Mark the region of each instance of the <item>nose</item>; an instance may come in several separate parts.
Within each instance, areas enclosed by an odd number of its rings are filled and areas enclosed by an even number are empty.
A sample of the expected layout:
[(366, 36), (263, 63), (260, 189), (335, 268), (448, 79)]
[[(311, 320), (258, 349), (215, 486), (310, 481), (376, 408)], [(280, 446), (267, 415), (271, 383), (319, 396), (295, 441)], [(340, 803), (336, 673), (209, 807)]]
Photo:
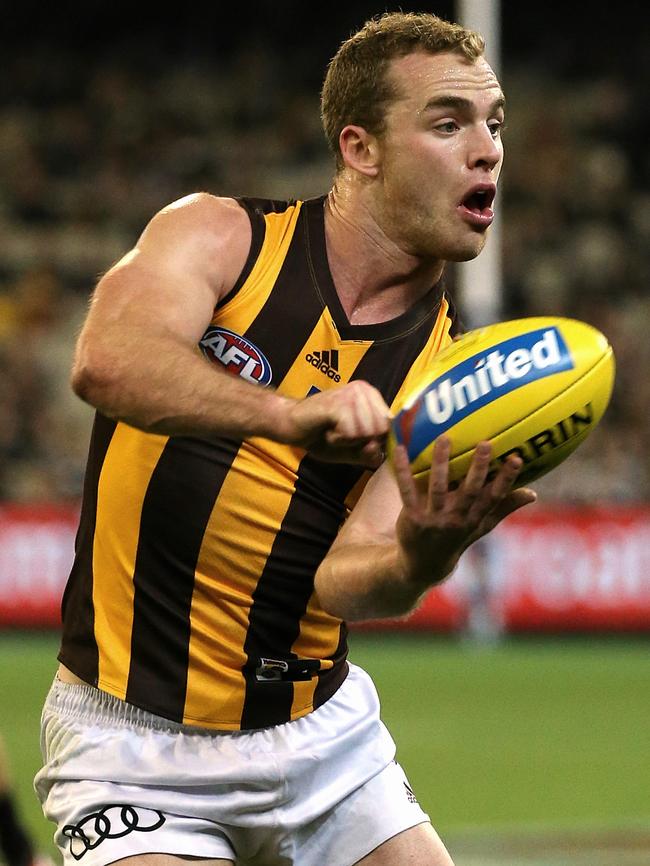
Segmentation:
[(472, 136), (470, 146), (468, 152), (468, 167), (472, 169), (477, 168), (485, 168), (490, 171), (494, 170), (498, 166), (502, 159), (503, 155), (503, 146), (500, 138), (495, 138), (486, 124), (481, 124), (476, 127)]

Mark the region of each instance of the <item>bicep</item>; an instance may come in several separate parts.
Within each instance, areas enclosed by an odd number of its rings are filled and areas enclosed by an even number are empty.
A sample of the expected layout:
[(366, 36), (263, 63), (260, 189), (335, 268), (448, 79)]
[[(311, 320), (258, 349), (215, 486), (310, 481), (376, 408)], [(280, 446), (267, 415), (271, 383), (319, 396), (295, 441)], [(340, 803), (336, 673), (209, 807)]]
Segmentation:
[(98, 335), (117, 326), (121, 328), (146, 329), (150, 332), (164, 332), (188, 343), (195, 343), (202, 335), (219, 300), (232, 288), (246, 260), (250, 244), (250, 224), (247, 216), (236, 202), (203, 196), (189, 198), (164, 209), (152, 219), (135, 246), (102, 277), (94, 291), (85, 328), (85, 335)]
[(108, 336), (115, 330), (122, 329), (125, 335), (129, 329), (145, 331), (150, 334), (166, 333), (184, 342), (196, 342), (201, 336), (210, 320), (218, 298), (207, 280), (191, 278), (165, 267), (160, 261), (148, 256), (142, 256), (136, 248), (129, 253), (103, 276), (95, 288), (81, 338)]

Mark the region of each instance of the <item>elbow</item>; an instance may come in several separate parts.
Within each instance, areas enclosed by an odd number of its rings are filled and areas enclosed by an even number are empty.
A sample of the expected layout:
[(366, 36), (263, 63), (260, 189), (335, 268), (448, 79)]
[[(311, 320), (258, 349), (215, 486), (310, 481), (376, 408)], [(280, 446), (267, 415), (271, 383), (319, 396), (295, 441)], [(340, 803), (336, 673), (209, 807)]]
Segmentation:
[(170, 435), (177, 430), (178, 418), (165, 414), (152, 395), (154, 388), (146, 388), (136, 366), (124, 358), (119, 353), (98, 345), (88, 348), (82, 345), (78, 348), (70, 376), (70, 386), (75, 395), (105, 416), (137, 428), (145, 432)]
[(321, 609), (328, 615), (344, 620), (348, 620), (350, 611), (343, 602), (341, 594), (333, 591), (333, 576), (329, 570), (328, 565), (328, 561), (324, 560), (316, 572), (314, 584), (315, 594)]
[(331, 616), (337, 617), (338, 615), (332, 607), (326, 591), (320, 578), (322, 565), (316, 573), (314, 584), (314, 593), (317, 604), (323, 612)]
[(83, 401), (107, 414), (110, 414), (111, 395), (116, 391), (116, 367), (108, 358), (103, 359), (82, 350), (77, 353), (72, 369), (70, 379), (70, 385), (74, 393)]
[(346, 568), (342, 567), (343, 561), (340, 550), (325, 558), (318, 569), (315, 579), (315, 590), (318, 601), (324, 612), (347, 622), (358, 622), (384, 618), (399, 619), (409, 616), (419, 605), (430, 586), (430, 582), (416, 583), (404, 579), (391, 561), (390, 554), (383, 545), (379, 560), (372, 562), (366, 547), (359, 557), (344, 562)]
[(326, 560), (317, 571), (315, 582), (315, 593), (320, 607), (326, 614), (346, 622), (359, 622), (375, 618), (378, 614), (374, 610), (374, 600), (365, 592), (359, 588), (354, 588), (353, 581), (347, 580), (340, 584), (337, 580), (337, 575), (329, 568)]
[(73, 367), (70, 379), (70, 385), (75, 395), (85, 402), (92, 403), (93, 386), (92, 385), (93, 377), (88, 367), (83, 366), (76, 363)]

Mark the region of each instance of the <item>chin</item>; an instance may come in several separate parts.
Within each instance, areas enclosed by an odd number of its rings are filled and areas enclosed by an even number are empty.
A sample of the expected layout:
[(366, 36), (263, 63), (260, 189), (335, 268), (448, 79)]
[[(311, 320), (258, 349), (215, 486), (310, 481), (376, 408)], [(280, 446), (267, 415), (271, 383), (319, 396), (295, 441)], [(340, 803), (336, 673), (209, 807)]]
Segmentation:
[(482, 251), (485, 246), (488, 236), (484, 233), (475, 237), (460, 245), (456, 245), (450, 248), (449, 252), (445, 257), (446, 261), (461, 262), (471, 261), (476, 258)]
[(426, 258), (435, 258), (443, 261), (458, 262), (472, 261), (482, 252), (488, 238), (488, 231), (485, 229), (481, 231), (465, 231), (461, 234), (446, 232), (436, 232), (436, 227), (427, 226), (427, 232), (420, 232), (412, 238), (411, 251), (416, 255), (420, 255)]
[(456, 249), (448, 251), (442, 257), (445, 261), (459, 263), (475, 260), (474, 259), (479, 255), (482, 250), (484, 245), (481, 245), (470, 250), (466, 248), (462, 250)]

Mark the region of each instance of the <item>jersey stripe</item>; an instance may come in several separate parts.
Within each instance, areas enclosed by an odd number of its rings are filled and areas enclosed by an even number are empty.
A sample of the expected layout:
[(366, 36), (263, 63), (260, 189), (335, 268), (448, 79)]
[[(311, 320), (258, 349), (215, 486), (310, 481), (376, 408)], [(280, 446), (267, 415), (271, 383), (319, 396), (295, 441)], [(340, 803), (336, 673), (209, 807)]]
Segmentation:
[[(190, 663), (191, 613), (195, 575), (206, 529), (221, 487), (237, 455), (240, 443), (230, 442), (224, 447), (219, 467), (215, 470), (212, 444), (181, 438), (170, 441), (150, 484), (143, 510), (141, 533), (142, 543), (138, 550), (135, 573), (134, 621), (131, 661), (126, 699), (139, 706), (144, 700), (157, 711), (152, 701), (158, 701), (166, 716), (181, 721), (186, 715), (185, 706)], [(269, 317), (266, 308), (274, 297), (271, 292), (280, 272), (291, 258), (290, 245), (301, 208), (294, 206), (283, 213), (265, 215), (266, 231), (261, 253), (244, 284), (234, 297), (216, 312), (213, 322), (227, 322), (229, 328), (254, 341), (258, 338), (253, 323), (259, 318), (262, 330)], [(163, 633), (171, 636), (162, 648), (155, 636)], [(166, 548), (171, 552), (169, 561), (159, 553)], [(166, 539), (165, 546), (155, 541), (147, 543), (144, 539)], [(151, 658), (152, 647), (165, 658)], [(166, 596), (176, 599), (173, 607), (166, 603)], [(274, 361), (274, 374), (278, 375), (278, 363)]]
[[(254, 676), (258, 657), (269, 655), (286, 659), (306, 656), (308, 648), (327, 647), (328, 652), (314, 658), (331, 659), (336, 653), (340, 638), (339, 621), (310, 605), (313, 592), (313, 580), (305, 580), (298, 589), (285, 579), (287, 586), (286, 598), (282, 593), (283, 571), (292, 554), (302, 565), (309, 564), (306, 574), (313, 574), (332, 543), (345, 516), (343, 502), (363, 472), (362, 468), (333, 464), (324, 477), (318, 462), (308, 455), (301, 464), (295, 493), (254, 594), (250, 628), (245, 646), (249, 660), (246, 670), (247, 688), (242, 723), (245, 728), (277, 724), (281, 719), (296, 717), (310, 707), (317, 689), (321, 692), (316, 700), (323, 701), (323, 693), (331, 687), (331, 666), (323, 663), (317, 679), (295, 683), (285, 682), (258, 682)], [(398, 346), (391, 340), (366, 345), (351, 378), (369, 381), (381, 390), (387, 402), (391, 402), (402, 383), (404, 369), (408, 369), (429, 339), (431, 332), (431, 321), (424, 320), (408, 342), (401, 341)], [(316, 537), (310, 530), (315, 525), (321, 525)], [(441, 305), (437, 321), (446, 319)], [(277, 610), (282, 610), (282, 622), (278, 622)]]
[(427, 377), (427, 371), (438, 353), (452, 343), (454, 319), (450, 317), (451, 309), (447, 299), (443, 297), (439, 313), (430, 339), (421, 346), (421, 350), (413, 362), (409, 375), (403, 382), (401, 386), (390, 402), (391, 408), (394, 412), (415, 390), (426, 385)]
[(348, 629), (345, 622), (340, 622), (338, 630), (338, 641), (335, 649), (331, 656), (333, 665), (332, 672), (326, 675), (319, 674), (314, 686), (312, 700), (313, 709), (316, 709), (328, 700), (336, 691), (345, 679), (348, 671), (347, 659), (348, 651), (347, 641)]
[[(300, 450), (253, 438), (245, 444), (233, 462), (232, 469), (208, 522), (203, 545), (197, 561), (196, 583), (191, 612), (191, 665), (188, 673), (185, 720), (199, 722), (208, 711), (213, 719), (216, 711), (223, 727), (240, 726), (245, 689), (237, 690), (231, 676), (225, 678), (223, 688), (214, 688), (214, 664), (229, 665), (231, 670), (244, 667), (246, 656), (244, 646), (251, 624), (242, 605), (244, 586), (249, 599), (254, 597), (256, 582), (264, 568), (281, 523), (263, 523), (265, 513), (278, 515), (279, 521), (290, 506), (294, 492), (294, 480), (302, 454)], [(308, 291), (309, 275), (304, 251), (299, 244), (287, 251), (281, 271), (271, 278), (283, 281), (284, 291), (273, 294), (259, 293), (264, 302), (260, 305), (256, 293), (256, 313), (245, 331), (237, 331), (272, 358), (273, 383), (282, 393), (305, 397), (313, 369), (303, 360), (309, 340), (322, 319), (322, 306), (316, 291)], [(240, 575), (237, 592), (232, 596), (227, 589), (227, 574), (213, 575), (209, 562), (221, 562), (224, 569), (229, 560)], [(242, 519), (248, 521), (251, 528), (246, 563), (232, 561), (239, 553)], [(224, 307), (214, 321), (233, 330), (241, 329), (242, 318), (233, 320), (229, 307)], [(264, 488), (265, 510), (259, 515), (260, 485)], [(210, 622), (218, 626), (220, 645), (215, 644)], [(285, 484), (278, 484), (277, 469), (284, 466)], [(216, 705), (207, 709), (205, 697), (211, 691)], [(245, 285), (236, 298), (245, 297), (250, 286)], [(276, 468), (272, 471), (265, 471), (270, 461)], [(273, 221), (276, 215), (270, 214), (265, 219)], [(250, 280), (256, 280), (254, 268)]]
[[(420, 334), (420, 339), (415, 341), (412, 346), (411, 356), (420, 346), (421, 350), (413, 362), (408, 375), (403, 380), (396, 394), (394, 381), (385, 396), (394, 414), (399, 405), (426, 375), (426, 371), (437, 353), (451, 343), (455, 321), (451, 315), (452, 309), (445, 295), (443, 295), (434, 327), (431, 333), (428, 328)], [(364, 474), (349, 493), (346, 502), (347, 508), (351, 510), (358, 500), (370, 476), (368, 472)], [(361, 378), (374, 375), (371, 370), (366, 371), (362, 368), (355, 374), (355, 378)], [(386, 382), (379, 382), (376, 378), (371, 380), (379, 387), (386, 387)], [(391, 365), (387, 362), (384, 369), (391, 369)], [(378, 357), (373, 353), (369, 360)]]
[(222, 306), (217, 307), (212, 321), (216, 324), (224, 323), (224, 317), (228, 318), (228, 328), (243, 336), (260, 310), (266, 303), (271, 295), (280, 271), (285, 267), (285, 259), (289, 251), (301, 209), (300, 202), (281, 213), (265, 214), (266, 230), (260, 254), (248, 277), (237, 293)]
[(258, 682), (254, 673), (260, 657), (269, 657), (282, 660), (296, 657), (290, 650), (299, 634), (299, 625), (313, 590), (313, 584), (309, 577), (298, 583), (294, 574), (311, 574), (325, 554), (343, 519), (343, 509), (325, 501), (320, 490), (312, 486), (300, 468), (295, 492), (253, 595), (253, 603), (250, 613), (250, 625), (244, 648), (249, 660), (245, 668), (246, 696), (242, 717), (242, 727), (263, 727), (290, 718), (293, 699), (293, 684), (289, 682)]
[(95, 537), (99, 478), (107, 451), (116, 427), (116, 422), (96, 412), (94, 420), (88, 459), (84, 482), (83, 501), (75, 544), (75, 558), (62, 600), (62, 616), (66, 624), (58, 659), (90, 683), (96, 684), (98, 677), (99, 654), (94, 635), (95, 613), (93, 602), (93, 542)]
[(247, 281), (254, 266), (260, 255), (266, 234), (266, 223), (261, 212), (248, 201), (244, 199), (238, 199), (241, 206), (247, 211), (251, 224), (252, 236), (248, 256), (239, 276), (231, 290), (218, 301), (217, 308), (225, 306), (239, 291)]
[[(325, 655), (304, 653), (300, 644), (294, 645), (300, 635), (300, 625), (313, 591), (313, 581), (309, 576), (297, 587), (295, 578), (291, 580), (292, 560), (306, 576), (312, 575), (331, 544), (345, 515), (340, 490), (351, 485), (350, 476), (356, 481), (360, 471), (354, 467), (328, 466), (327, 477), (337, 478), (331, 490), (325, 490), (322, 478), (322, 463), (315, 474), (311, 468), (313, 458), (307, 456), (301, 463), (293, 496), (253, 595), (249, 628), (244, 647), (248, 660), (244, 670), (246, 679), (246, 695), (242, 716), (242, 727), (260, 727), (298, 716), (311, 707), (315, 679), (301, 682), (259, 682), (255, 675), (260, 657), (280, 659), (305, 658), (325, 659), (323, 670), (333, 667)], [(336, 384), (305, 360), (309, 351), (338, 344), (339, 339), (329, 311), (325, 308), (299, 352), (292, 346), (294, 363), (279, 387), (281, 392), (297, 397), (305, 396), (313, 384), (321, 391)], [(317, 625), (305, 639), (305, 650), (308, 645), (316, 652), (316, 644), (334, 650), (338, 641), (340, 621), (320, 611)], [(339, 375), (346, 381), (372, 345), (368, 340), (348, 344), (339, 353), (340, 365)]]
[(141, 509), (149, 481), (167, 441), (167, 437), (145, 434), (123, 423), (117, 425), (104, 461), (99, 482), (96, 532), (93, 548), (94, 595), (95, 607), (95, 636), (99, 650), (98, 685), (124, 697), (130, 660), (133, 596), (132, 578), (139, 539)]
[[(410, 370), (412, 364), (428, 344), (431, 334), (431, 321), (425, 319), (411, 335), (409, 341), (401, 341), (387, 340), (373, 343), (363, 357), (355, 370), (352, 378), (368, 381), (380, 390), (387, 404), (391, 404), (399, 390), (404, 378), (404, 370)], [(364, 474), (363, 469), (343, 466), (334, 468), (334, 473), (328, 473), (331, 480), (333, 475), (339, 475), (344, 489), (344, 499), (348, 499), (360, 479)], [(313, 698), (314, 706), (322, 704), (333, 692), (335, 676), (329, 676), (326, 671), (319, 673), (315, 686)], [(435, 329), (444, 330), (444, 322), (448, 321), (446, 317), (447, 307), (445, 303), (441, 303), (437, 315)], [(330, 657), (337, 658), (341, 647), (335, 647)], [(356, 490), (357, 497), (361, 491)]]
[[(192, 661), (188, 674), (184, 721), (199, 724), (216, 719), (224, 729), (240, 728), (244, 697), (244, 686), (241, 672), (246, 660), (244, 644), (249, 626), (249, 606), (259, 575), (263, 570), (279, 525), (271, 515), (285, 513), (294, 491), (295, 473), (303, 452), (293, 448), (293, 466), (288, 459), (286, 447), (266, 440), (253, 440), (243, 445), (221, 489), (208, 523), (196, 568), (195, 586), (192, 600), (190, 654)], [(279, 483), (277, 473), (268, 468), (271, 461), (285, 466), (283, 483)], [(242, 526), (246, 527), (246, 556), (242, 557)], [(256, 443), (264, 447), (264, 460), (259, 459)], [(260, 508), (260, 494), (263, 489), (265, 509)]]
[(126, 700), (138, 706), (147, 705), (152, 711), (181, 722), (184, 714), (190, 631), (190, 608), (194, 584), (194, 574), (205, 529), (218, 493), (239, 447), (239, 443), (225, 439), (219, 447), (220, 460), (215, 462), (215, 444), (184, 437), (177, 437), (169, 440), (159, 460), (147, 489), (140, 522), (140, 541), (136, 555), (134, 575), (133, 630)]
[(289, 251), (278, 279), (282, 280), (283, 291), (271, 295), (245, 333), (245, 337), (254, 344), (262, 347), (266, 354), (272, 356), (273, 385), (284, 390), (281, 383), (294, 363), (300, 363), (304, 354), (305, 341), (313, 331), (322, 315), (322, 306), (316, 291), (310, 284), (304, 252), (298, 244)]

